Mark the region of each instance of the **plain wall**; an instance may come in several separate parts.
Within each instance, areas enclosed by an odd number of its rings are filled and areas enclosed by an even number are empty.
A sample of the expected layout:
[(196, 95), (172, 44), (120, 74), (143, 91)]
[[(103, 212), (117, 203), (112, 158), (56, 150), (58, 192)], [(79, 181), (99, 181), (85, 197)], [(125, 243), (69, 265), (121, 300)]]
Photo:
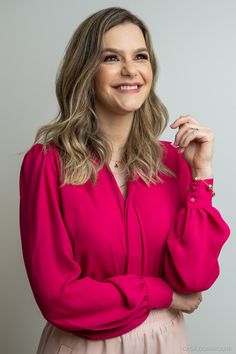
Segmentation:
[[(32, 143), (37, 129), (54, 118), (57, 112), (57, 102), (55, 94), (55, 75), (66, 46), (72, 34), (82, 20), (92, 13), (105, 7), (120, 6), (129, 9), (145, 21), (151, 32), (154, 46), (160, 65), (160, 74), (156, 89), (158, 95), (169, 109), (170, 123), (180, 115), (190, 114), (203, 124), (212, 128), (215, 134), (214, 172), (216, 194), (213, 203), (231, 227), (231, 235), (220, 256), (221, 274), (211, 289), (203, 293), (203, 301), (199, 309), (190, 315), (185, 314), (193, 352), (217, 353), (222, 352), (236, 352), (235, 322), (235, 292), (236, 286), (235, 273), (235, 230), (234, 211), (236, 170), (235, 161), (236, 101), (235, 97), (236, 67), (236, 2), (232, 0), (223, 1), (217, 0), (101, 1), (25, 0), (17, 1), (9, 0), (0, 2), (1, 50), (0, 83), (1, 87), (1, 185), (1, 243), (0, 247), (1, 305), (0, 352), (6, 354), (31, 354), (35, 352), (45, 321), (40, 312), (33, 297), (23, 263), (19, 230), (19, 170), (23, 156), (16, 153), (26, 150)], [(161, 138), (173, 141), (176, 132), (168, 127)]]

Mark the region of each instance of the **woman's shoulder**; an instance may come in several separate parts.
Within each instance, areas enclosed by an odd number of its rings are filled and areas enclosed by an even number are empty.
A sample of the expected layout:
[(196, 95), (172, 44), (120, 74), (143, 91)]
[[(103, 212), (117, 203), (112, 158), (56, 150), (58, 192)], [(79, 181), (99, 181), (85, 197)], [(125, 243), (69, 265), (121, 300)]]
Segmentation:
[(59, 155), (57, 148), (55, 144), (51, 142), (50, 144), (45, 145), (41, 143), (36, 143), (30, 146), (23, 157), (22, 166), (28, 166), (28, 168), (32, 168), (36, 169), (37, 167), (42, 168), (42, 167), (51, 168), (58, 168), (60, 164)]
[(51, 158), (49, 157), (58, 155), (58, 150), (55, 144), (56, 143), (51, 142), (47, 144), (40, 143), (36, 143), (30, 146), (26, 152), (24, 156), (25, 158), (26, 156), (32, 158), (37, 156), (40, 157), (40, 156), (43, 158)]
[(44, 145), (43, 143), (35, 143), (29, 147), (26, 151), (25, 156), (39, 154), (45, 154), (43, 155), (53, 154), (55, 153), (57, 149), (55, 143), (51, 142), (49, 143)]

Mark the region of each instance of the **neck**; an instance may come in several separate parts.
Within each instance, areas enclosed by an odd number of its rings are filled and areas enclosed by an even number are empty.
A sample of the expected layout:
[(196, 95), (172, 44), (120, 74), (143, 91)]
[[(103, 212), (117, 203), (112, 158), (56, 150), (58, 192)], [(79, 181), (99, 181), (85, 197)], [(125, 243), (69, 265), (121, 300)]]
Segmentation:
[(117, 161), (121, 159), (122, 154), (122, 150), (128, 138), (131, 128), (133, 120), (134, 113), (132, 112), (128, 113), (124, 115), (113, 114), (101, 112), (97, 108), (96, 113), (98, 117), (98, 122), (100, 129), (106, 137), (110, 142), (112, 146), (112, 160)]

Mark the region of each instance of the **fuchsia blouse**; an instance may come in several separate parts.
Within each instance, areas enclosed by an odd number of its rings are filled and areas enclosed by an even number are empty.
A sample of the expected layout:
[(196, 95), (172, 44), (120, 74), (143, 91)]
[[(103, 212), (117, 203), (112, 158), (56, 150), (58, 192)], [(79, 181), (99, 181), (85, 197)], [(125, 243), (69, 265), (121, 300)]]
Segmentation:
[[(35, 144), (25, 153), (20, 172), (20, 227), (23, 255), (26, 269), (33, 293), (40, 309), (46, 320), (62, 330), (90, 339), (102, 339), (114, 337), (128, 332), (143, 322), (151, 310), (157, 308), (168, 308), (172, 301), (173, 291), (187, 293), (208, 290), (220, 274), (218, 256), (230, 233), (230, 229), (217, 209), (212, 206), (212, 193), (202, 181), (193, 181), (190, 168), (182, 154), (169, 141), (161, 141), (164, 151), (163, 162), (176, 173), (177, 179), (160, 173), (165, 183), (148, 186), (139, 178), (128, 182), (127, 196), (125, 200), (107, 164), (99, 171), (97, 185), (93, 186), (90, 180), (81, 186), (67, 185), (59, 188), (60, 163), (59, 154), (54, 143), (44, 156), (41, 144)], [(205, 182), (213, 184), (213, 178), (208, 178)]]

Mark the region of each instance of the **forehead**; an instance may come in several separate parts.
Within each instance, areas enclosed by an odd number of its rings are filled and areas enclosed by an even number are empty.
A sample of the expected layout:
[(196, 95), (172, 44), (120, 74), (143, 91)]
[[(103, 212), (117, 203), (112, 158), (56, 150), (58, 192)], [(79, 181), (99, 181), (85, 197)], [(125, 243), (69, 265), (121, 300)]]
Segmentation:
[(130, 50), (132, 45), (135, 47), (139, 46), (141, 47), (145, 47), (146, 45), (144, 37), (142, 32), (140, 28), (136, 25), (132, 23), (125, 23), (116, 26), (104, 33), (102, 41), (102, 48), (109, 47), (116, 47), (124, 49)]

